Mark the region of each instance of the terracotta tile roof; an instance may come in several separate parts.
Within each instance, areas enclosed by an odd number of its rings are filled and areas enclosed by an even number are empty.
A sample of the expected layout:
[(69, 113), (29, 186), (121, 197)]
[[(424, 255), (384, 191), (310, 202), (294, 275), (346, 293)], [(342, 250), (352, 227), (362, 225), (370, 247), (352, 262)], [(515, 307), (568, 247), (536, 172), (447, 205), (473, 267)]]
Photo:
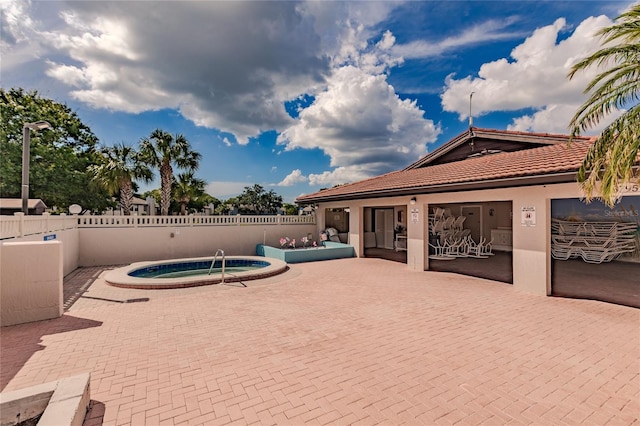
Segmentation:
[[(356, 198), (366, 198), (410, 190), (421, 191), (434, 190), (434, 187), (467, 183), (476, 183), (504, 179), (514, 179), (546, 175), (574, 173), (578, 170), (592, 141), (573, 141), (570, 146), (563, 143), (512, 152), (506, 152), (469, 158), (465, 160), (413, 169), (397, 171), (369, 179), (340, 186), (297, 197), (298, 202), (328, 201), (333, 199)], [(505, 182), (502, 186), (514, 186)]]

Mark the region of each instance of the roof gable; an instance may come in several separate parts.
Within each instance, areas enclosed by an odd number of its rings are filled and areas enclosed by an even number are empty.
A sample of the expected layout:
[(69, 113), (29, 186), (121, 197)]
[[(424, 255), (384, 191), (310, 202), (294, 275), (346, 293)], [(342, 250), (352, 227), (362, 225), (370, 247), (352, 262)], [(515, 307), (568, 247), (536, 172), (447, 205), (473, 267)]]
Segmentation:
[[(465, 132), (460, 134), (431, 153), (408, 166), (405, 170), (409, 170), (439, 164), (443, 164), (461, 160), (475, 156), (488, 155), (503, 152), (510, 152), (541, 147), (561, 143), (566, 143), (570, 140), (570, 136), (544, 133), (536, 133), (477, 128), (473, 127)], [(591, 138), (577, 137), (573, 140), (588, 140)]]

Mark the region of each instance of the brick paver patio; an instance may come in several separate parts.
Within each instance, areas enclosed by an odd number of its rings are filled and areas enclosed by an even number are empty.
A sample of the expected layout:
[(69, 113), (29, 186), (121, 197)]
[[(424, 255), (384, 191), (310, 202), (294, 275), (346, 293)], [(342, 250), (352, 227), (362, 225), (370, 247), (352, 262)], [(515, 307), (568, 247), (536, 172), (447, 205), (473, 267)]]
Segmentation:
[(73, 274), (64, 285), (89, 288), (60, 319), (1, 328), (1, 385), (4, 390), (13, 390), (88, 371), (91, 375), (92, 408), (84, 425), (245, 424), (546, 424), (628, 425), (640, 422), (640, 310), (600, 302), (541, 297), (518, 292), (510, 285), (450, 274), (411, 271), (403, 264), (376, 259), (346, 259), (293, 265), (288, 273), (262, 281), (248, 282), (248, 288), (221, 285), (186, 289), (149, 291), (112, 288), (99, 279), (89, 285), (101, 269), (88, 267)]

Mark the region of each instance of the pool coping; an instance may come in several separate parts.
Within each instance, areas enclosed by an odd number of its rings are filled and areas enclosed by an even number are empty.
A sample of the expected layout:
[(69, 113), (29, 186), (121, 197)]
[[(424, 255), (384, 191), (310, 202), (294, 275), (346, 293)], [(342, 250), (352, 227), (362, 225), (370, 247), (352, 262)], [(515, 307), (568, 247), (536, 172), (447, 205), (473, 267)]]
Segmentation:
[[(184, 288), (218, 284), (222, 282), (221, 272), (205, 276), (198, 276), (178, 277), (169, 279), (165, 278), (141, 278), (128, 275), (131, 271), (153, 265), (160, 265), (184, 262), (196, 262), (214, 259), (210, 257), (199, 257), (197, 258), (186, 258), (139, 262), (109, 271), (105, 274), (104, 279), (109, 285), (122, 288), (147, 289), (167, 289)], [(261, 279), (277, 275), (287, 270), (287, 263), (281, 260), (272, 258), (266, 259), (260, 256), (227, 256), (226, 259), (243, 259), (262, 262), (268, 261), (269, 265), (258, 270), (236, 272), (232, 274), (226, 273), (224, 279), (225, 283), (237, 282)]]

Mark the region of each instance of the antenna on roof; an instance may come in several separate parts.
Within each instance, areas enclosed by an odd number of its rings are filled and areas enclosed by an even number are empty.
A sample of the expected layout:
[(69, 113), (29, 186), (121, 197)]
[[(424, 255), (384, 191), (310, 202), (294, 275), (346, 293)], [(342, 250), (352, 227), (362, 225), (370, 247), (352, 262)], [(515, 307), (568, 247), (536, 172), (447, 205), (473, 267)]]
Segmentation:
[(472, 97), (474, 93), (473, 91), (472, 91), (469, 96), (469, 128), (470, 130), (473, 126), (472, 106)]

